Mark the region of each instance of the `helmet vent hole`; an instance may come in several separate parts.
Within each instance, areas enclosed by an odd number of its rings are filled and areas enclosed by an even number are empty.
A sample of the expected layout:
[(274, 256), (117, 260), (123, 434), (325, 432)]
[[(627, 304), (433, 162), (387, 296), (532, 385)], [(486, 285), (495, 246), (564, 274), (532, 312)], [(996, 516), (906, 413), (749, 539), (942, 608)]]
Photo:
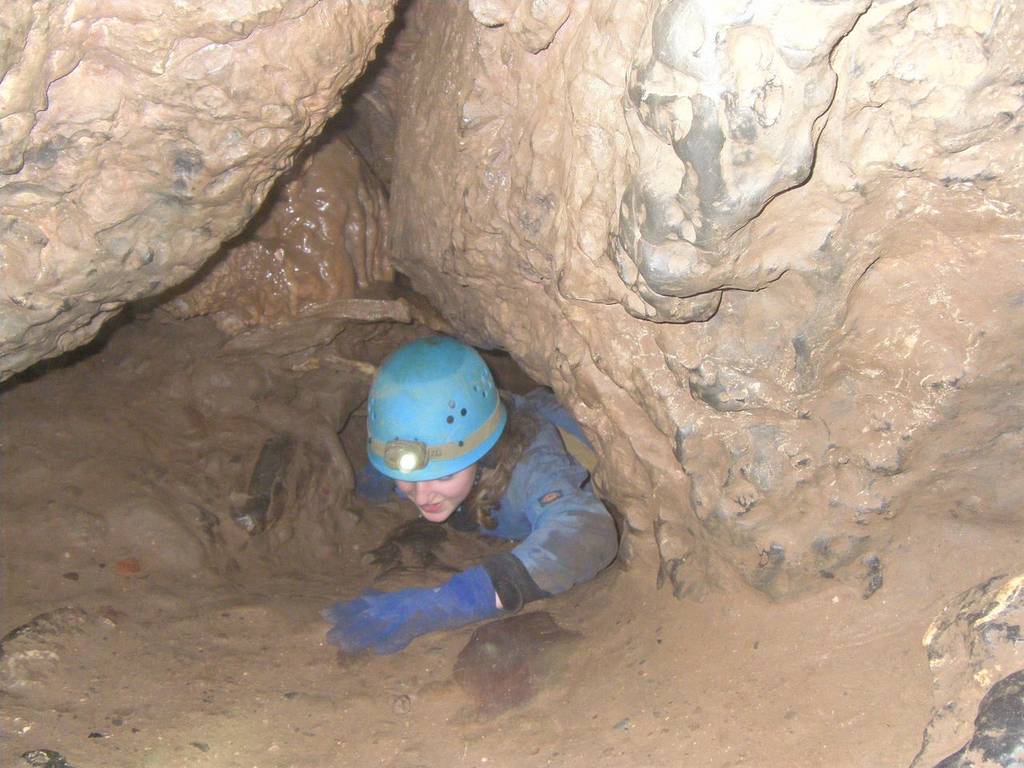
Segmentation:
[(461, 416), (465, 417), (467, 414), (467, 410), (466, 408), (462, 408), (460, 414), (461, 412)]
[(449, 409), (453, 409), (457, 406), (454, 400), (450, 400), (448, 404)]
[(460, 448), (464, 446), (464, 441), (460, 440), (458, 441), (458, 445)]
[(446, 421), (449, 425), (450, 424), (454, 422), (454, 417), (450, 415), (446, 417)]

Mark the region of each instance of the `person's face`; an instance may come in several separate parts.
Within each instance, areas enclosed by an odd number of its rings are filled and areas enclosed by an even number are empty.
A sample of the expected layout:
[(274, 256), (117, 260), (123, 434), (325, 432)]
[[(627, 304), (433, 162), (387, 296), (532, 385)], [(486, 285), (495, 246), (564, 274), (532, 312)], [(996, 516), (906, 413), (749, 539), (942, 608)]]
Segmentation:
[(446, 521), (465, 499), (472, 488), (475, 479), (476, 463), (451, 475), (433, 480), (413, 482), (397, 480), (396, 485), (400, 492), (415, 504), (424, 518), (431, 522), (440, 523)]

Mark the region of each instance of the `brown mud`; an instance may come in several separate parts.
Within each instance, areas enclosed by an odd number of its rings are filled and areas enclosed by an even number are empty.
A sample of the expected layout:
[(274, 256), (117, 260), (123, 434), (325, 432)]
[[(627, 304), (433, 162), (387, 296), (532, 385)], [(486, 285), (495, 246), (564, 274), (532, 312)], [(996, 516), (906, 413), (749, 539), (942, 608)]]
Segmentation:
[[(658, 590), (644, 541), (635, 543), (636, 557), (567, 594), (532, 606), (509, 622), (426, 636), (395, 656), (343, 658), (325, 643), (320, 608), (367, 588), (433, 584), (499, 545), (453, 531), (426, 528), (401, 503), (369, 508), (351, 496), (351, 479), (322, 434), (357, 423), (367, 377), (337, 359), (375, 361), (412, 329), (386, 333), (367, 325), (319, 357), (225, 356), (219, 332), (206, 319), (171, 324), (154, 319), (124, 327), (95, 355), (8, 388), (0, 399), (3, 428), (3, 655), (0, 659), (0, 765), (30, 765), (22, 755), (48, 749), (76, 768), (386, 766), (398, 768), (433, 766), (902, 766), (912, 761), (931, 713), (931, 676), (921, 638), (950, 595), (990, 576), (993, 563), (1013, 561), (1021, 533), (1010, 530), (997, 548), (965, 520), (943, 519), (930, 528), (896, 521), (883, 586), (866, 599), (861, 589), (842, 584), (784, 603), (771, 602), (728, 577), (702, 603), (675, 600), (669, 588)], [(243, 503), (262, 449), (275, 434), (290, 434), (296, 445), (282, 469), (283, 509), (265, 532), (250, 536), (231, 516)], [(358, 469), (357, 440), (346, 430), (344, 443)]]

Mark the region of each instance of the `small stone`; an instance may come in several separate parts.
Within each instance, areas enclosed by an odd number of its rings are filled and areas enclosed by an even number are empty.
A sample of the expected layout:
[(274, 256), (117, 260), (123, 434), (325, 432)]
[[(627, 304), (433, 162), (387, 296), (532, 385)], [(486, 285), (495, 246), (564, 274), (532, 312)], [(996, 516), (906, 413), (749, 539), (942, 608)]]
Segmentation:
[(392, 704), (392, 708), (395, 714), (403, 715), (407, 714), (411, 711), (412, 705), (411, 698), (407, 695), (403, 694), (394, 697)]
[(99, 739), (108, 738), (110, 735), (97, 731), (93, 731), (88, 734), (88, 738), (93, 739)]
[(130, 576), (138, 573), (143, 569), (140, 562), (137, 558), (131, 557), (133, 558), (127, 558), (117, 561), (115, 568), (117, 574), (123, 576)]
[(547, 612), (539, 611), (519, 614), (483, 625), (474, 631), (468, 643), (459, 654), (453, 670), (454, 679), (474, 701), (478, 714), (492, 716), (527, 702), (554, 679), (563, 668), (570, 644), (579, 638), (580, 634), (563, 630)]
[(200, 751), (204, 753), (209, 752), (210, 748), (208, 744), (204, 742), (197, 741), (193, 741), (189, 744), (194, 747)]
[(614, 730), (625, 731), (631, 729), (633, 725), (630, 718), (625, 718), (616, 724), (613, 728)]
[(876, 555), (871, 555), (863, 560), (864, 564), (867, 568), (867, 582), (862, 596), (865, 600), (870, 597), (879, 589), (883, 586), (884, 581), (882, 563), (880, 558)]
[(26, 752), (22, 754), (22, 757), (28, 765), (38, 768), (75, 768), (67, 762), (60, 753), (50, 750), (40, 749)]
[(272, 525), (275, 520), (274, 512), (281, 504), (274, 505), (275, 494), (279, 493), (284, 484), (284, 479), (296, 455), (296, 441), (289, 436), (274, 436), (264, 442), (252, 473), (244, 503), (238, 508), (233, 508), (231, 513), (233, 520), (249, 534), (254, 535), (260, 533)]
[(62, 574), (62, 578), (72, 581), (79, 581), (79, 574), (76, 572), (70, 571), (72, 572), (66, 572)]
[(107, 605), (100, 608), (99, 614), (104, 622), (111, 626), (116, 626), (127, 617), (125, 613), (110, 605)]
[(984, 757), (985, 765), (1006, 766), (1020, 766), (1021, 734), (1024, 730), (1024, 711), (1020, 705), (1024, 697), (1024, 669), (1011, 674), (992, 686), (980, 702), (972, 738), (956, 752), (942, 760), (938, 765), (950, 768), (971, 768), (979, 763), (974, 761), (979, 757)]

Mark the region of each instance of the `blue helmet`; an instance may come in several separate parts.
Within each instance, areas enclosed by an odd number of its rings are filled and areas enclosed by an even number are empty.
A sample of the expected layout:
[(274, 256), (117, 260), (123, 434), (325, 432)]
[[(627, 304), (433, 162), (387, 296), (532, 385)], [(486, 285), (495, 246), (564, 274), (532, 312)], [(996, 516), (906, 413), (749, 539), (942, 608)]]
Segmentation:
[(433, 336), (407, 343), (391, 354), (380, 366), (370, 390), (368, 404), (368, 457), (373, 466), (390, 478), (414, 482), (440, 478), (464, 469), (482, 458), (498, 440), (507, 422), (507, 414), (489, 369), (478, 353), (467, 345), (445, 336)]

